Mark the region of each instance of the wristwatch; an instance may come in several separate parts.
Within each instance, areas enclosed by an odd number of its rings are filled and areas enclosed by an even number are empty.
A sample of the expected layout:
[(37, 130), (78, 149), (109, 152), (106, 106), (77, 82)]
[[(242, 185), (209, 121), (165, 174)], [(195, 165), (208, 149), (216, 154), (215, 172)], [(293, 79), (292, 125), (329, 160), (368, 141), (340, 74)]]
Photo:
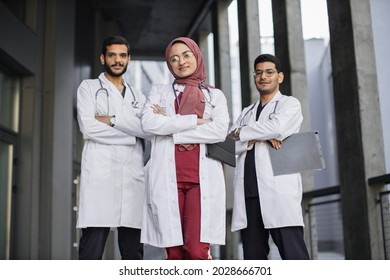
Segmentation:
[(110, 126), (113, 127), (114, 127), (116, 122), (116, 118), (115, 115), (113, 115), (110, 120)]

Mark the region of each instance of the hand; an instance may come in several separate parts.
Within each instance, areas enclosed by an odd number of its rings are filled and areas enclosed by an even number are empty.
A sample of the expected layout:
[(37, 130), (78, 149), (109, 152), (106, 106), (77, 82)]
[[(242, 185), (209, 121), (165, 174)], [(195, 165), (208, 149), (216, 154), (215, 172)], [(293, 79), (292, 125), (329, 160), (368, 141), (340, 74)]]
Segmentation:
[(241, 128), (237, 128), (235, 129), (229, 133), (231, 134), (227, 135), (235, 141), (241, 140), (240, 139), (239, 135), (240, 137)]
[(252, 140), (248, 141), (247, 147), (251, 147), (250, 146), (255, 144), (257, 141), (255, 140)]
[(108, 125), (111, 125), (110, 120), (113, 117), (111, 116), (102, 116), (96, 115), (95, 118), (97, 120), (100, 122), (104, 123)]
[(197, 121), (197, 125), (200, 125), (208, 123), (212, 121), (211, 119), (204, 119), (198, 118)]
[(277, 150), (281, 148), (281, 146), (282, 142), (276, 139), (270, 139), (272, 140), (268, 140), (272, 146), (273, 148), (277, 149)]
[(157, 104), (154, 104), (150, 107), (152, 108), (154, 113), (156, 114), (165, 115), (164, 113), (164, 109)]

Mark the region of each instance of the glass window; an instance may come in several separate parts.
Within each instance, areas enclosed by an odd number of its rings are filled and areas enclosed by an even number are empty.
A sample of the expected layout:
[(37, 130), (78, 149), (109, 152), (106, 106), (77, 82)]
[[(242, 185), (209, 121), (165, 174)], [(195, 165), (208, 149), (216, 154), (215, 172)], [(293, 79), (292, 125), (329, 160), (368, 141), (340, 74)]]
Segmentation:
[(1, 72), (0, 73), (0, 125), (1, 125), (15, 132), (18, 132), (19, 115), (19, 111), (20, 89), (21, 79), (17, 77), (13, 77)]
[(272, 0), (258, 0), (259, 12), (260, 35), (261, 53), (266, 53), (275, 54), (274, 43), (273, 17), (272, 10)]
[(13, 163), (12, 165), (13, 153), (13, 145), (4, 142), (0, 142), (0, 259), (10, 259), (10, 244), (11, 222), (11, 198)]

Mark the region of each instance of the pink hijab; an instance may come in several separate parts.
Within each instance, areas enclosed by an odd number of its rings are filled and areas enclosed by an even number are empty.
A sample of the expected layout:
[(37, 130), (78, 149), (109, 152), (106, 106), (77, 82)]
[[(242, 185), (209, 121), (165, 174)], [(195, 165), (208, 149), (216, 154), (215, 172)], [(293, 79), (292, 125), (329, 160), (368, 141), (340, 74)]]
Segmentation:
[[(175, 82), (178, 84), (182, 84), (186, 85), (181, 100), (179, 108), (178, 113), (182, 115), (195, 114), (200, 118), (202, 118), (204, 113), (205, 105), (204, 99), (205, 98), (200, 86), (205, 87), (204, 82), (206, 78), (206, 73), (203, 60), (203, 57), (200, 50), (198, 46), (192, 39), (185, 37), (178, 37), (169, 43), (166, 49), (165, 54), (167, 65), (170, 71), (175, 78)], [(191, 51), (194, 55), (197, 62), (197, 68), (191, 76), (184, 78), (179, 77), (175, 74), (169, 61), (169, 56), (171, 49), (174, 44), (179, 42), (186, 44)]]

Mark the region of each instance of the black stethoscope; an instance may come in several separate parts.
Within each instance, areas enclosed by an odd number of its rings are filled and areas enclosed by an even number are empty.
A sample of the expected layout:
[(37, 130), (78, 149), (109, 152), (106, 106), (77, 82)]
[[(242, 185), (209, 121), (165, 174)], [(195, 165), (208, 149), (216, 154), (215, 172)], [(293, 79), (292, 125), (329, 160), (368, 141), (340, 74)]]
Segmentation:
[[(107, 99), (107, 115), (109, 115), (109, 94), (107, 89), (103, 87), (101, 79), (99, 77), (100, 88), (96, 91), (95, 96), (95, 112), (97, 112), (98, 101), (98, 97), (99, 93), (101, 94), (105, 94)], [(130, 90), (132, 94), (133, 100), (131, 103), (132, 107), (137, 109), (139, 108), (138, 106), (139, 104), (133, 91), (131, 87), (129, 85)]]
[[(253, 104), (251, 108), (247, 111), (241, 119), (239, 124), (240, 124), (241, 127), (247, 125), (247, 121), (244, 122), (244, 120), (249, 120), (250, 116), (252, 116), (254, 107), (255, 107), (256, 103), (254, 104)], [(271, 120), (274, 119), (276, 112), (276, 111), (278, 104), (279, 101), (276, 101), (275, 104), (273, 112), (270, 113), (268, 117), (270, 121)], [(251, 115), (247, 118), (246, 118), (249, 112)], [(260, 104), (259, 105), (260, 107)]]
[[(200, 100), (202, 101), (200, 102), (207, 103), (213, 108), (215, 108), (215, 105), (212, 104), (212, 95), (210, 89), (207, 87), (202, 83), (201, 82), (198, 86), (200, 90), (204, 89), (208, 92), (209, 98), (208, 100), (205, 94), (204, 96), (205, 98), (204, 100)], [(175, 87), (174, 88), (175, 82), (172, 83), (172, 88), (175, 96), (175, 100), (178, 107), (179, 109), (179, 102)]]

